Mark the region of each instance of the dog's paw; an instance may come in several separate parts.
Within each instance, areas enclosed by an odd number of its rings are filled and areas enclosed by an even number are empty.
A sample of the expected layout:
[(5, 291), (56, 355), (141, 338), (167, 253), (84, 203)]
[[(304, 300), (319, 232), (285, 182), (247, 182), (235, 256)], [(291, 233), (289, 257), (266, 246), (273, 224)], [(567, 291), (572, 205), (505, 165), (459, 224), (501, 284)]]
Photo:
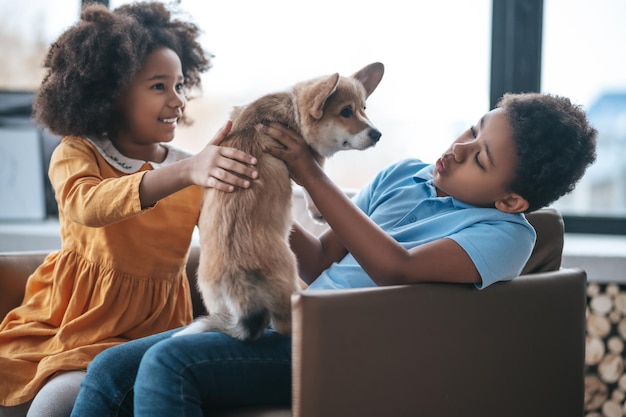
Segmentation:
[(315, 204), (312, 200), (308, 195), (308, 193), (305, 193), (306, 199), (306, 208), (311, 219), (315, 222), (319, 224), (326, 224), (324, 217), (319, 210)]
[(320, 224), (324, 225), (327, 224), (323, 216), (319, 211), (316, 206), (314, 206), (308, 208), (309, 215), (314, 222)]
[(175, 337), (187, 335), (201, 333), (206, 331), (206, 327), (204, 322), (200, 320), (196, 320), (187, 326), (183, 328), (179, 331), (174, 333), (171, 337)]

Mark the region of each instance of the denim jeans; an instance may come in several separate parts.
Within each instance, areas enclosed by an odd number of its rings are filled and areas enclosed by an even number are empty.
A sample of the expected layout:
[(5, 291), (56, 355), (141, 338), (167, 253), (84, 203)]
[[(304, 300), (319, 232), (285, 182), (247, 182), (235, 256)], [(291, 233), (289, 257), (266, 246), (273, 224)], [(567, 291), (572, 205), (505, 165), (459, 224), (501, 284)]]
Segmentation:
[(173, 330), (113, 347), (99, 354), (89, 366), (72, 413), (72, 417), (110, 416), (206, 416), (212, 409), (240, 407), (254, 405), (288, 405), (291, 401), (291, 339), (268, 329), (261, 338), (254, 342), (242, 342), (221, 333), (210, 332), (171, 338)]

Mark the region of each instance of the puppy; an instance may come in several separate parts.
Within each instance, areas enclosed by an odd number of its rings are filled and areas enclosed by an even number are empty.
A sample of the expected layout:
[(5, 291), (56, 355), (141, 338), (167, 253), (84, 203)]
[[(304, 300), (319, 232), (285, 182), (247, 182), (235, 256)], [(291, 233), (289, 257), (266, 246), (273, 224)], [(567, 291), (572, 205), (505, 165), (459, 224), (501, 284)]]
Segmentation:
[(254, 340), (261, 336), (270, 323), (279, 334), (291, 335), (291, 294), (299, 289), (296, 258), (290, 249), (288, 241), (292, 220), (291, 210), (292, 186), (286, 164), (263, 152), (263, 144), (277, 144), (273, 139), (256, 131), (255, 126), (261, 122), (279, 122), (299, 132), (314, 151), (316, 158), (320, 163), (338, 151), (352, 149), (363, 150), (376, 144), (382, 135), (369, 121), (364, 111), (366, 100), (379, 84), (384, 72), (382, 63), (372, 63), (349, 77), (341, 76), (337, 73), (296, 84), (290, 90), (267, 95), (232, 112), (233, 126), (223, 145), (240, 149), (257, 158), (258, 179), (248, 188), (229, 193), (206, 188), (198, 225), (200, 234), (200, 253), (197, 283), (209, 315), (200, 318), (176, 334), (177, 336), (208, 331), (219, 331), (244, 341)]

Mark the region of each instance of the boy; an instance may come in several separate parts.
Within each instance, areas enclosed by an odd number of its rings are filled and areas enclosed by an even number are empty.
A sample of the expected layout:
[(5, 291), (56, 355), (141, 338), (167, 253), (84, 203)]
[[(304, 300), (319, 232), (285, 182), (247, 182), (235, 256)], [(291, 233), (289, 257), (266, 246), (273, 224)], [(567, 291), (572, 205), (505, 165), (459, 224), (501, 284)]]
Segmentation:
[[(430, 281), (472, 283), (482, 289), (497, 281), (512, 279), (520, 273), (532, 250), (536, 233), (521, 214), (545, 206), (571, 190), (595, 158), (595, 130), (589, 125), (583, 112), (566, 98), (539, 94), (505, 95), (498, 106), (460, 136), (434, 165), (410, 159), (392, 165), (377, 175), (351, 202), (332, 182), (312, 157), (309, 149), (297, 133), (276, 124), (257, 127), (283, 145), (266, 149), (268, 153), (285, 161), (293, 179), (307, 190), (331, 228), (318, 239), (294, 224), (291, 245), (298, 258), (300, 275), (313, 288), (348, 288)], [(291, 392), (291, 339), (277, 334), (270, 329), (255, 343), (244, 343), (213, 332), (170, 338), (171, 332), (153, 336), (109, 349), (98, 356), (89, 367), (73, 416), (102, 414), (105, 409), (120, 411), (132, 403), (129, 393), (134, 379), (134, 416), (151, 416), (202, 413), (202, 409), (263, 404), (289, 404)]]
[(266, 151), (286, 162), (294, 180), (308, 191), (332, 229), (317, 241), (297, 229), (292, 236), (292, 246), (297, 254), (302, 278), (312, 283), (311, 288), (338, 288), (413, 283), (423, 281), (437, 281), (474, 283), (480, 288), (517, 276), (530, 255), (534, 241), (534, 232), (521, 214), (544, 207), (572, 190), (587, 168), (595, 159), (595, 139), (597, 132), (589, 125), (583, 112), (566, 98), (537, 94), (508, 95), (504, 96), (497, 108), (489, 112), (457, 139), (434, 165), (415, 160), (404, 160), (382, 171), (355, 199), (356, 207), (348, 201), (314, 161), (298, 135), (276, 124), (260, 128), (283, 145)]

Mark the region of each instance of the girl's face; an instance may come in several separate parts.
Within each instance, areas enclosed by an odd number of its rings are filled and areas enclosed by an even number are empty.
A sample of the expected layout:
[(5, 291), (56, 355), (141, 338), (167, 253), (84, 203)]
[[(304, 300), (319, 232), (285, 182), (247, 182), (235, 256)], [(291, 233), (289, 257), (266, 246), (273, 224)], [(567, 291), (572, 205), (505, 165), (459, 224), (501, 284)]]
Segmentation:
[(111, 138), (115, 145), (122, 154), (133, 158), (160, 162), (165, 156), (164, 150), (158, 143), (171, 141), (174, 137), (178, 121), (182, 117), (186, 101), (183, 89), (183, 78), (181, 61), (178, 56), (173, 50), (164, 47), (156, 50), (147, 56), (144, 66), (137, 74), (120, 100), (120, 105), (123, 115), (122, 127), (118, 132), (115, 138)]
[(509, 185), (512, 181), (517, 163), (516, 149), (507, 115), (503, 109), (497, 108), (484, 115), (476, 126), (471, 127), (452, 143), (449, 149), (437, 160), (434, 172), (434, 179), (437, 190), (439, 196), (451, 196), (466, 203), (481, 207), (495, 207), (502, 211), (509, 212), (523, 212), (528, 205), (525, 199), (509, 190)]

